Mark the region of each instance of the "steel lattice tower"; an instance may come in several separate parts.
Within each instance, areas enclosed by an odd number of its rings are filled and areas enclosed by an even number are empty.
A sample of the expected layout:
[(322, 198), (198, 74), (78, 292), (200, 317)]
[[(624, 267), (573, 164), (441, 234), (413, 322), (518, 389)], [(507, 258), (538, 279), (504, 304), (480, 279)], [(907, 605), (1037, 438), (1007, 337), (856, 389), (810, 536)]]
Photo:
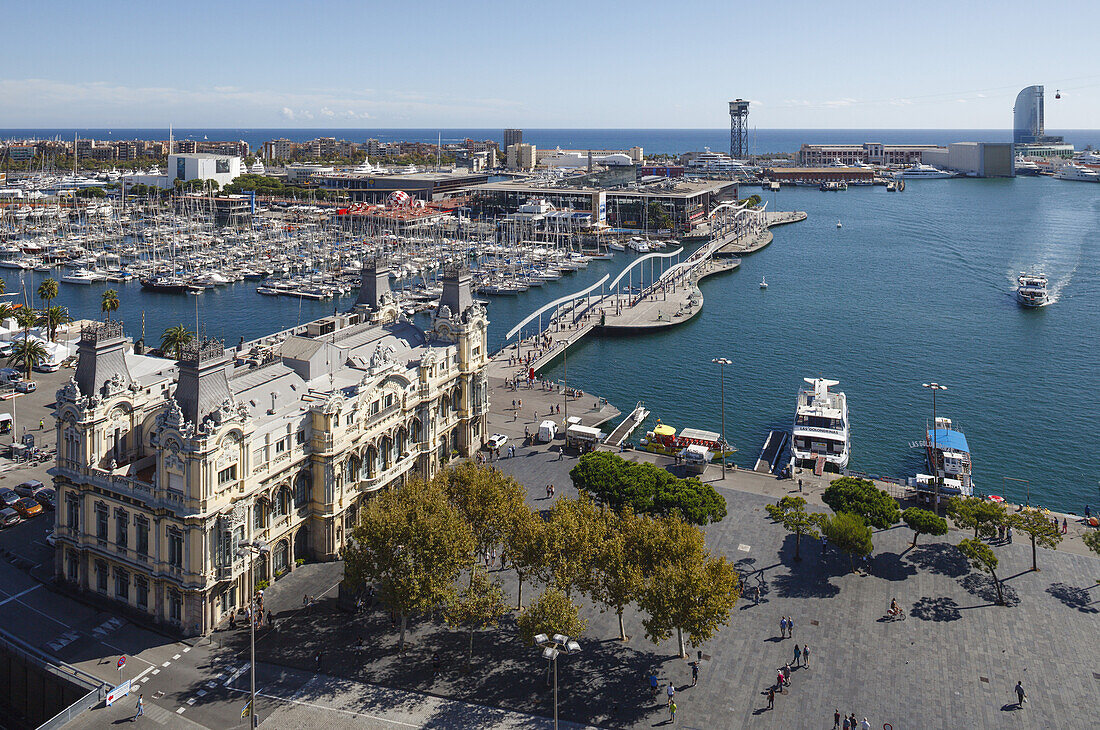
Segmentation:
[(749, 101), (739, 99), (729, 102), (729, 110), (731, 121), (730, 144), (730, 156), (736, 159), (746, 159), (749, 153), (748, 127)]

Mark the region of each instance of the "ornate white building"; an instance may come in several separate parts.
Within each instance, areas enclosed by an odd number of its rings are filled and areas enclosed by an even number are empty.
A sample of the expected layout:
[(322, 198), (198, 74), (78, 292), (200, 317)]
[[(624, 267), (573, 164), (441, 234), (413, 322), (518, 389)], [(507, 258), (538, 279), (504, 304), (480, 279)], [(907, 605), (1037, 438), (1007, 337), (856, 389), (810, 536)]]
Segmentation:
[[(134, 354), (118, 321), (83, 329), (75, 378), (57, 393), (58, 458), (53, 478), (58, 492), (56, 576), (84, 591), (100, 594), (192, 636), (210, 631), (262, 581), (272, 581), (294, 569), (297, 560), (337, 559), (364, 500), (377, 489), (401, 485), (412, 476), (430, 477), (454, 454), (469, 454), (484, 443), (488, 393), (484, 371), (488, 361), (485, 310), (471, 298), (469, 272), (448, 269), (444, 277), (444, 293), (427, 332), (402, 317), (388, 289), (388, 270), (375, 266), (364, 271), (358, 303), (348, 312), (319, 320), (228, 351), (215, 340), (186, 345), (179, 361)], [(235, 551), (240, 541), (260, 538), (271, 544), (270, 557), (257, 561), (254, 576)]]

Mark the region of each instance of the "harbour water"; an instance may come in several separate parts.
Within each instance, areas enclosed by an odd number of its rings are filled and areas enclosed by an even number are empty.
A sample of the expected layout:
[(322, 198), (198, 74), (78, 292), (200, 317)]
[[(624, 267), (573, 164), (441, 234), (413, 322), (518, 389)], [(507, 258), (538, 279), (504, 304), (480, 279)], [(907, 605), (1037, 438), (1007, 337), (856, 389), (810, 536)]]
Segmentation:
[[(654, 334), (587, 339), (569, 353), (569, 384), (604, 396), (626, 413), (641, 398), (661, 420), (679, 427), (720, 428), (718, 373), (710, 358), (724, 355), (735, 362), (726, 372), (726, 430), (741, 466), (751, 467), (770, 428), (790, 428), (796, 392), (804, 376), (837, 378), (848, 396), (853, 435), (851, 468), (875, 475), (899, 476), (923, 470), (922, 450), (910, 447), (931, 417), (931, 401), (920, 383), (935, 380), (950, 387), (938, 400), (938, 414), (952, 418), (966, 432), (974, 457), (977, 489), (1043, 505), (1080, 512), (1085, 503), (1098, 504), (1098, 473), (1090, 457), (1100, 451), (1100, 430), (1096, 416), (1100, 371), (1094, 338), (1100, 330), (1100, 191), (1093, 185), (1040, 178), (1011, 179), (910, 181), (904, 193), (887, 193), (881, 186), (828, 194), (813, 188), (786, 188), (767, 197), (771, 209), (808, 211), (808, 221), (774, 229), (775, 243), (745, 260), (740, 270), (703, 280), (704, 309), (692, 322)], [(106, 287), (118, 288), (128, 335), (139, 338), (144, 314), (146, 342), (155, 346), (166, 326), (196, 324), (231, 345), (328, 314), (353, 300), (315, 301), (260, 296), (248, 281), (211, 290), (198, 297), (142, 292), (139, 284), (62, 285), (57, 303), (67, 306), (75, 318), (99, 316), (99, 298)], [(539, 305), (621, 269), (635, 254), (620, 253), (612, 261), (593, 261), (588, 268), (516, 296), (490, 299), (490, 345), (498, 349), (508, 328)], [(1015, 273), (1038, 266), (1050, 277), (1055, 303), (1041, 310), (1023, 310), (1012, 299)], [(30, 298), (45, 274), (0, 269), (10, 293), (26, 288)], [(564, 378), (563, 362), (548, 369), (548, 378)], [(769, 289), (759, 289), (760, 276), (767, 276)], [(1028, 486), (1003, 477), (1031, 480)]]

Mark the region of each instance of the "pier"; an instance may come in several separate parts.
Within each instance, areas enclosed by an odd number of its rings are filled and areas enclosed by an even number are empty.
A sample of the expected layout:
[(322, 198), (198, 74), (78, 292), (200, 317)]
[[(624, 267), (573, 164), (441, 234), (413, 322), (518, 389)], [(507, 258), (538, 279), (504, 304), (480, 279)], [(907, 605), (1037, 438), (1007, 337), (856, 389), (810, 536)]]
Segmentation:
[(637, 427), (648, 418), (650, 412), (645, 407), (643, 402), (639, 401), (635, 408), (612, 432), (604, 441), (605, 444), (612, 447), (620, 447)]

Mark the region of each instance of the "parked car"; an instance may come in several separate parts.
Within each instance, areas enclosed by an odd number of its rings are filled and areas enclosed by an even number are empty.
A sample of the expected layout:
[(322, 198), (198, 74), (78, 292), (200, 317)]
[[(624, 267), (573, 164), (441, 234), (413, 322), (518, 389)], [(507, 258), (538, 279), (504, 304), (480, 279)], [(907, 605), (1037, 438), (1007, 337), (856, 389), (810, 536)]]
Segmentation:
[(14, 349), (14, 344), (9, 341), (0, 342), (0, 356), (7, 357), (13, 353)]
[(12, 507), (21, 497), (11, 489), (3, 486), (0, 490), (0, 507)]
[(36, 391), (38, 385), (33, 381), (21, 380), (15, 383), (14, 387), (17, 392), (24, 393), (31, 393)]
[(18, 500), (13, 507), (23, 519), (28, 519), (43, 513), (43, 508), (34, 498), (25, 497)]
[(55, 509), (56, 499), (56, 490), (52, 487), (42, 487), (36, 490), (32, 496), (46, 509), (51, 511)]
[(5, 528), (17, 524), (21, 521), (21, 518), (16, 510), (10, 507), (6, 507), (1, 509), (0, 510), (0, 527)]
[(496, 432), (495, 434), (491, 435), (487, 443), (489, 448), (492, 449), (500, 448), (506, 444), (508, 440), (507, 436)]
[(39, 362), (33, 366), (33, 369), (38, 372), (55, 372), (59, 370), (61, 366), (61, 360), (48, 359)]
[(36, 491), (45, 487), (45, 485), (39, 480), (29, 480), (19, 484), (13, 488), (14, 492), (21, 497), (34, 497)]
[(12, 368), (0, 368), (0, 383), (12, 382), (21, 379), (21, 374), (19, 370)]

